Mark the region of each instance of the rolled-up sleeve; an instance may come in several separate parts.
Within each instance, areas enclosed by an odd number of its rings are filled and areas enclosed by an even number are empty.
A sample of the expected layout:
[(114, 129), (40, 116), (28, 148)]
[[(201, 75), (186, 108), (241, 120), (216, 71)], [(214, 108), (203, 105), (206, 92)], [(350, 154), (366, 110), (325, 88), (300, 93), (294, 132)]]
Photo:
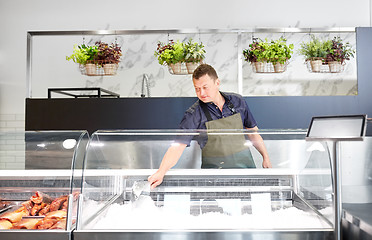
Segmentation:
[(243, 98), (244, 103), (246, 106), (244, 122), (244, 126), (248, 128), (252, 128), (258, 125), (257, 124), (257, 123), (253, 116), (253, 115), (250, 110), (248, 106), (248, 105), (244, 99)]
[(194, 139), (196, 135), (192, 134), (192, 130), (200, 129), (201, 121), (201, 116), (199, 111), (195, 111), (195, 109), (189, 109), (189, 110), (185, 112), (184, 116), (180, 123), (179, 128), (179, 129), (190, 130), (190, 135), (184, 134), (186, 135), (181, 135), (177, 136), (177, 138), (176, 142), (187, 144), (187, 146), (190, 146), (190, 142)]

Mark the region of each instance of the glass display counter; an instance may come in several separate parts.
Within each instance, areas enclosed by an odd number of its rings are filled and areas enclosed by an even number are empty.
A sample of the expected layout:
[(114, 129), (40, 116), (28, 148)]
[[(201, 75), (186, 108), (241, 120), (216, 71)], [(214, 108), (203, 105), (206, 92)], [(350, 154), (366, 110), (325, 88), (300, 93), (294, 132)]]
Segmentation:
[(6, 132), (0, 133), (0, 158), (2, 164), (0, 170), (0, 239), (7, 239), (28, 240), (59, 239), (64, 240), (71, 239), (71, 233), (75, 226), (76, 222), (78, 199), (80, 192), (83, 159), (89, 139), (88, 133), (84, 131), (60, 131), (30, 132)]
[[(273, 131), (267, 130), (258, 132), (264, 140), (273, 168), (264, 170), (261, 166), (262, 158), (249, 140), (249, 135), (258, 133), (243, 130), (207, 132), (203, 130), (195, 131), (169, 130), (149, 130), (143, 131), (130, 130), (126, 131), (98, 131), (93, 134), (86, 153), (83, 174), (83, 181), (79, 203), (77, 227), (73, 234), (75, 240), (108, 239), (328, 239), (333, 238), (334, 226), (333, 191), (329, 147), (326, 142), (305, 142), (306, 131), (297, 130)], [(201, 169), (202, 154), (198, 143), (203, 143), (211, 134), (222, 136), (244, 136), (246, 140), (243, 144), (250, 149), (257, 168), (223, 169)], [(146, 180), (159, 166), (162, 158), (169, 146), (180, 143), (185, 139), (192, 139), (176, 165), (165, 175), (163, 183), (151, 191)]]

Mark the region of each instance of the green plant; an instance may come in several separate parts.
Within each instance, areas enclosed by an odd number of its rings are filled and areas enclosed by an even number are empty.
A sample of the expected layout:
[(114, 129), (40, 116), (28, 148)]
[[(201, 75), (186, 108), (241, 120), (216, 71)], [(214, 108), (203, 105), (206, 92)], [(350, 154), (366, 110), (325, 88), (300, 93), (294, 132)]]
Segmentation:
[(274, 65), (277, 63), (283, 64), (288, 60), (291, 58), (291, 54), (293, 53), (292, 49), (294, 48), (294, 45), (292, 44), (287, 45), (286, 40), (287, 39), (281, 38), (277, 39), (279, 40), (271, 40), (271, 41), (266, 50), (264, 53), (264, 57), (268, 60), (266, 61), (273, 63)]
[(158, 59), (159, 64), (163, 65), (165, 64), (169, 65), (170, 64), (174, 64), (180, 62), (184, 62), (185, 60), (185, 56), (184, 52), (183, 43), (178, 41), (174, 42), (173, 40), (169, 40), (168, 44), (165, 44), (161, 42), (158, 42), (157, 49), (154, 54)]
[(243, 54), (245, 61), (253, 63), (254, 62), (272, 62), (273, 64), (280, 63), (284, 64), (287, 60), (291, 58), (293, 52), (292, 49), (294, 48), (293, 44), (287, 45), (286, 40), (287, 39), (281, 38), (277, 40), (271, 40), (269, 43), (267, 39), (264, 41), (260, 39), (255, 38), (251, 44), (250, 44), (248, 49), (243, 49)]
[(266, 40), (264, 43), (261, 39), (255, 38), (254, 38), (252, 43), (250, 44), (248, 49), (244, 49), (243, 52), (243, 54), (245, 61), (252, 63), (255, 62), (261, 62), (266, 61), (266, 54), (265, 52), (269, 45), (269, 44)]
[(303, 42), (300, 44), (300, 48), (298, 52), (301, 55), (305, 56), (305, 60), (310, 60), (314, 58), (326, 58), (327, 55), (331, 47), (331, 41), (327, 40), (328, 41), (323, 41), (313, 35), (311, 35), (311, 40), (308, 42)]
[(97, 54), (98, 50), (97, 46), (88, 46), (84, 44), (83, 44), (79, 46), (78, 45), (74, 45), (73, 54), (69, 56), (66, 56), (66, 60), (73, 60), (73, 62), (83, 65), (84, 65), (89, 61), (94, 60)]
[(120, 57), (122, 56), (121, 47), (116, 44), (112, 44), (110, 45), (106, 43), (102, 42), (96, 42), (96, 45), (90, 46), (83, 44), (79, 46), (74, 45), (73, 54), (69, 56), (66, 56), (66, 60), (72, 60), (76, 63), (83, 65), (90, 63), (96, 64), (100, 65), (108, 63), (112, 63), (116, 64), (120, 62)]
[(183, 44), (184, 52), (184, 58), (185, 62), (189, 62), (196, 63), (201, 62), (205, 57), (205, 55), (203, 55), (207, 52), (204, 49), (204, 45), (201, 43), (193, 42), (191, 38), (190, 37), (189, 41)]
[(100, 41), (95, 43), (95, 47), (96, 46), (98, 51), (97, 54), (93, 60), (93, 61), (97, 61), (98, 63), (109, 64), (116, 64), (120, 62), (120, 59), (122, 55), (121, 49), (122, 48), (115, 43), (109, 44)]
[(341, 64), (345, 62), (345, 60), (350, 60), (350, 57), (354, 57), (355, 50), (354, 50), (348, 42), (344, 44), (342, 39), (339, 37), (333, 37), (335, 38), (331, 40), (331, 47), (330, 47), (326, 56), (326, 62), (330, 62), (335, 61), (342, 63)]

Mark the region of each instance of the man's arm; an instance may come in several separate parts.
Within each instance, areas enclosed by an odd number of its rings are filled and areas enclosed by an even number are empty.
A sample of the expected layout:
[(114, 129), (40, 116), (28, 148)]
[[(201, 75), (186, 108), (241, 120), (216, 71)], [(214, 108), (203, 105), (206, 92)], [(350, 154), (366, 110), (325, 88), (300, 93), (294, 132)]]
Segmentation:
[(153, 189), (162, 183), (165, 173), (177, 163), (187, 145), (188, 144), (184, 144), (180, 143), (179, 144), (173, 145), (169, 147), (163, 158), (159, 168), (154, 174), (148, 177), (148, 180), (151, 184), (151, 189)]
[(268, 153), (263, 140), (261, 136), (257, 133), (256, 132), (258, 131), (258, 127), (256, 126), (253, 128), (247, 128), (248, 130), (253, 131), (255, 131), (251, 134), (248, 134), (248, 137), (252, 143), (255, 148), (256, 148), (263, 158), (262, 168), (270, 168), (272, 167)]

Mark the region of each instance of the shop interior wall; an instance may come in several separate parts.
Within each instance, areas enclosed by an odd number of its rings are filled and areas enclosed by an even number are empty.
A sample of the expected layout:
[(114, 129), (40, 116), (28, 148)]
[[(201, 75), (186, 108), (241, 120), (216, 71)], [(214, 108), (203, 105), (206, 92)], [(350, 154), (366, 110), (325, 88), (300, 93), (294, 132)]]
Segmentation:
[[(238, 28), (271, 27), (343, 27), (370, 26), (370, 1), (366, 0), (355, 2), (350, 0), (328, 1), (315, 0), (310, 4), (300, 4), (294, 0), (284, 1), (251, 1), (239, 0), (227, 2), (216, 2), (212, 0), (201, 1), (191, 0), (186, 5), (184, 1), (173, 1), (169, 0), (157, 2), (149, 1), (118, 1), (110, 0), (103, 2), (96, 0), (84, 1), (75, 1), (69, 0), (61, 2), (41, 0), (27, 1), (0, 1), (0, 22), (12, 22), (12, 28), (5, 24), (0, 25), (1, 36), (0, 41), (0, 115), (15, 115), (24, 114), (24, 107), (26, 92), (26, 31), (69, 30), (130, 29), (166, 29), (189, 28)], [(363, 88), (363, 71), (369, 71), (358, 66), (358, 81), (359, 89), (358, 96), (304, 97), (253, 97), (247, 99), (260, 124), (261, 128), (289, 127), (294, 128), (307, 126), (306, 124), (313, 115), (340, 113), (365, 113), (365, 102), (370, 99), (362, 96), (361, 90), (368, 90)], [(318, 18), (314, 16), (327, 16)], [(5, 119), (13, 119), (11, 116)]]

